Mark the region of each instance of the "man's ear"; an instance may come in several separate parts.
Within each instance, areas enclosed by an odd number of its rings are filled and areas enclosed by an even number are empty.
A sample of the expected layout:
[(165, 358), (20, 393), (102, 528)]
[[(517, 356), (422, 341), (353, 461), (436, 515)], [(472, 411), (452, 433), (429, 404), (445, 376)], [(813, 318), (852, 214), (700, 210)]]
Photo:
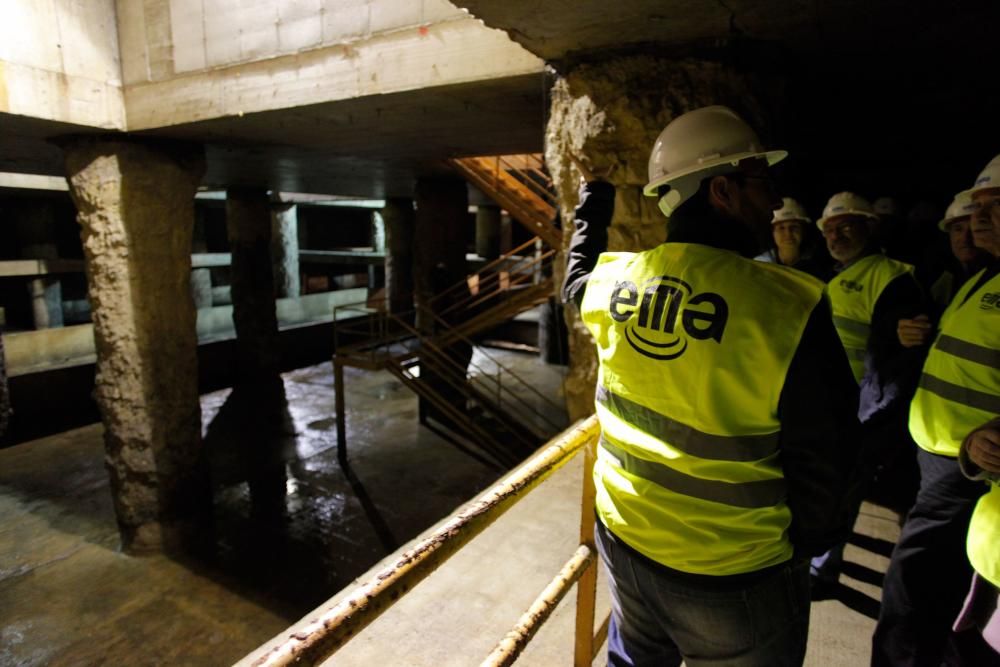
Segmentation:
[(709, 200), (712, 206), (718, 210), (731, 215), (734, 213), (735, 201), (736, 194), (733, 188), (733, 183), (724, 176), (719, 175), (711, 178), (709, 185)]

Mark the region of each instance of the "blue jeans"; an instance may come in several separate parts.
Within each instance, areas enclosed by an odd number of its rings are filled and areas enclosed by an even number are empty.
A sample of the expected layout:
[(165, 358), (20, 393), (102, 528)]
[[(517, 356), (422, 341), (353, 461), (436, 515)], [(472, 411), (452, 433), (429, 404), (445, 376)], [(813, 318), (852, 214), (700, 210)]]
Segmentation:
[(662, 567), (631, 550), (598, 521), (595, 531), (597, 547), (608, 570), (612, 602), (612, 611), (608, 634), (608, 665), (630, 667), (680, 665), (682, 659), (687, 666), (777, 667), (802, 664), (805, 655), (810, 609), (808, 562), (789, 562), (745, 584), (746, 578), (685, 576)]
[(875, 667), (936, 667), (944, 662), (951, 664), (955, 653), (951, 626), (961, 609), (973, 571), (966, 554), (965, 542), (971, 516), (978, 499), (989, 489), (985, 483), (968, 480), (962, 475), (957, 459), (932, 454), (921, 449), (916, 452), (921, 474), (920, 487), (916, 500), (908, 515), (894, 550), (884, 579), (880, 615), (874, 632), (871, 664)]

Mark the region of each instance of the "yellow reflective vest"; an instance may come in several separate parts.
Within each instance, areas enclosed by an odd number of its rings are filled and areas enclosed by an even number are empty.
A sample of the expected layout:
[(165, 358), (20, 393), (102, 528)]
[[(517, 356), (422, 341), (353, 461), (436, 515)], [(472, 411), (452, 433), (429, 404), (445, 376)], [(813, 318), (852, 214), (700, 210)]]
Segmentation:
[(993, 481), (989, 492), (978, 501), (970, 524), (967, 542), (967, 551), (970, 562), (977, 572), (995, 586), (1000, 587), (1000, 538), (1000, 487)]
[(926, 359), (918, 388), (910, 407), (909, 426), (911, 435), (920, 447), (935, 454), (957, 457), (962, 440), (972, 431), (1000, 414), (1000, 275), (995, 276), (973, 293), (969, 294), (980, 277), (981, 272), (964, 284), (942, 316), (937, 337)]
[(600, 363), (596, 407), (602, 430), (595, 470), (597, 515), (610, 530), (644, 556), (674, 569), (698, 574), (725, 575), (750, 572), (783, 562), (793, 554), (787, 533), (791, 518), (778, 448), (781, 425), (777, 412), (785, 376), (812, 310), (822, 297), (822, 283), (803, 273), (743, 258), (734, 253), (696, 244), (667, 243), (641, 253), (603, 253), (588, 281), (581, 308), (582, 319), (595, 339)]
[(828, 283), (827, 292), (832, 307), (834, 324), (843, 345), (856, 380), (860, 383), (865, 371), (864, 362), (873, 311), (878, 298), (891, 281), (905, 273), (912, 273), (914, 269), (911, 265), (891, 259), (881, 254), (874, 254), (862, 258), (851, 264)]

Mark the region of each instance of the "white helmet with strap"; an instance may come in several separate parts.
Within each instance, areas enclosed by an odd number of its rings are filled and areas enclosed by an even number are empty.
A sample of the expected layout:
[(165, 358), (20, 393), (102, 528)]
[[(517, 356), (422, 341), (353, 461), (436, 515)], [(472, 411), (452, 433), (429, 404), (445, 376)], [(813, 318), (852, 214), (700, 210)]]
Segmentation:
[(969, 217), (973, 214), (974, 205), (971, 196), (971, 190), (964, 190), (955, 195), (952, 202), (948, 207), (943, 218), (938, 224), (940, 231), (947, 231), (948, 224), (959, 219)]
[(823, 211), (823, 216), (816, 222), (821, 232), (825, 222), (833, 218), (851, 215), (863, 217), (870, 220), (878, 220), (878, 216), (874, 212), (871, 203), (866, 199), (854, 193), (845, 191), (836, 194), (831, 197)]
[(649, 181), (644, 189), (645, 196), (659, 196), (660, 186), (669, 186), (669, 190), (659, 200), (659, 207), (667, 217), (697, 191), (702, 180), (711, 176), (734, 172), (741, 161), (756, 158), (766, 159), (769, 167), (788, 156), (786, 151), (764, 151), (757, 135), (750, 126), (728, 107), (716, 105), (697, 109), (677, 117), (667, 125), (656, 140), (648, 162)]
[(1000, 188), (1000, 155), (996, 155), (986, 166), (980, 173), (973, 186), (969, 191), (970, 197), (981, 191), (992, 188)]
[(782, 207), (776, 210), (773, 215), (772, 224), (789, 221), (797, 221), (808, 224), (811, 221), (802, 205), (794, 199), (785, 196), (782, 200)]

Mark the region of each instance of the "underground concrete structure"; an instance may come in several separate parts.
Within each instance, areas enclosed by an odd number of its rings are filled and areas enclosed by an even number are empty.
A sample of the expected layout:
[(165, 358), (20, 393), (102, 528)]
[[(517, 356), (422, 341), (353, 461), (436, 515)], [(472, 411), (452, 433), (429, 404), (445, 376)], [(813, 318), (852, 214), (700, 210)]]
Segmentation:
[(115, 138), (76, 138), (62, 142), (72, 198), (76, 204), (86, 262), (97, 355), (95, 395), (104, 422), (105, 456), (123, 548), (132, 553), (190, 548), (198, 536), (199, 524), (211, 502), (201, 442), (197, 377), (195, 311), (190, 292), (191, 254), (195, 191), (205, 167), (201, 147), (172, 143), (168, 145)]

